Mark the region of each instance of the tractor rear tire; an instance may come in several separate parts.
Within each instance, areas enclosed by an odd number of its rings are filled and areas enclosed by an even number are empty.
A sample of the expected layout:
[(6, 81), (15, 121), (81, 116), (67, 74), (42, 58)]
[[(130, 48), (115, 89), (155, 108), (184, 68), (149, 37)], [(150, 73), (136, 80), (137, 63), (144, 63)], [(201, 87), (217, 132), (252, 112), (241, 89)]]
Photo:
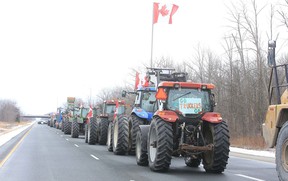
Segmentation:
[(280, 181), (287, 181), (288, 179), (288, 140), (288, 122), (286, 122), (282, 127), (280, 130), (277, 140), (276, 149), (276, 170)]
[(152, 171), (167, 171), (170, 167), (173, 150), (173, 134), (172, 125), (168, 122), (165, 121), (158, 117), (157, 117), (152, 120), (149, 131), (148, 136), (148, 154), (149, 166)]
[(136, 138), (137, 134), (139, 131), (139, 125), (142, 125), (143, 123), (142, 119), (138, 117), (135, 115), (131, 115), (128, 120), (129, 124), (129, 143), (128, 154), (131, 155), (135, 155), (136, 143)]
[(79, 136), (79, 128), (80, 130), (79, 123), (76, 121), (78, 120), (73, 120), (72, 122), (71, 137), (74, 138), (78, 138)]
[(136, 161), (138, 165), (143, 166), (148, 166), (149, 162), (148, 163), (147, 147), (147, 143), (149, 128), (151, 126), (147, 125), (140, 125), (139, 127), (139, 131), (137, 132), (136, 141), (136, 151), (135, 149), (136, 155)]
[(71, 134), (71, 122), (68, 122), (70, 121), (65, 119), (63, 123), (64, 123), (64, 134)]
[(129, 136), (128, 131), (129, 127), (128, 120), (127, 116), (121, 115), (114, 119), (113, 130), (113, 151), (115, 155), (125, 155), (128, 149), (128, 142)]
[(114, 151), (113, 150), (113, 122), (110, 122), (108, 127), (107, 138), (107, 150), (110, 152)]
[(95, 118), (90, 118), (89, 126), (88, 124), (87, 127), (87, 141), (89, 145), (95, 145), (97, 142), (97, 123)]
[(64, 132), (64, 118), (61, 123), (61, 131)]
[(194, 167), (195, 168), (199, 167), (200, 163), (201, 163), (201, 159), (198, 158), (184, 157), (184, 159), (186, 166), (190, 167)]
[(98, 124), (98, 141), (100, 145), (106, 145), (107, 141), (107, 135), (109, 123), (109, 120), (106, 118), (101, 118)]
[(222, 173), (226, 168), (227, 162), (228, 164), (229, 152), (229, 148), (230, 144), (229, 139), (229, 132), (228, 127), (225, 121), (220, 122), (222, 123), (216, 123), (218, 124), (205, 122), (203, 126), (204, 134), (204, 138), (207, 144), (213, 143), (212, 144), (214, 145), (213, 150), (204, 152), (203, 155), (203, 161), (204, 169), (209, 173)]

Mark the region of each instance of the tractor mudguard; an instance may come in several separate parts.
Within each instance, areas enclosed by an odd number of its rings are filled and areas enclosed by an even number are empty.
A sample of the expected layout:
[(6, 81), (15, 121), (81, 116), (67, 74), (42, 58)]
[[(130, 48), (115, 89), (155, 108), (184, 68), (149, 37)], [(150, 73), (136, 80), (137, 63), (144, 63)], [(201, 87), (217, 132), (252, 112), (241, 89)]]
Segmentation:
[(153, 117), (157, 116), (158, 117), (159, 117), (164, 120), (168, 122), (176, 122), (177, 118), (178, 120), (178, 115), (173, 111), (163, 110), (165, 111), (158, 111), (160, 110), (156, 111)]
[(220, 113), (214, 112), (207, 112), (202, 116), (202, 120), (205, 121), (212, 123), (218, 123), (222, 122), (222, 118)]

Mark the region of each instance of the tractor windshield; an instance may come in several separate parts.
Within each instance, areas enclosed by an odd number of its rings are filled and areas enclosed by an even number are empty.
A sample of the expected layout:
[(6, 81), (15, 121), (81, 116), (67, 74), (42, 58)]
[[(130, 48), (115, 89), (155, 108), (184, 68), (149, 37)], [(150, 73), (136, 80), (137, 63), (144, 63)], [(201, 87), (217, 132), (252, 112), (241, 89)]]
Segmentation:
[(181, 88), (183, 89), (171, 89), (169, 92), (167, 104), (167, 108), (170, 110), (179, 111), (183, 113), (184, 114), (198, 114), (201, 112), (211, 111), (211, 107), (209, 95), (210, 95), (208, 90), (196, 89), (185, 89)]
[(86, 117), (89, 111), (89, 108), (82, 108), (82, 116), (81, 114), (82, 117)]
[(125, 105), (119, 105), (119, 107), (117, 109), (117, 114), (120, 115), (124, 114), (125, 112)]
[(110, 114), (113, 113), (114, 114), (116, 107), (116, 105), (114, 104), (107, 104), (105, 107), (104, 113), (105, 112), (106, 114)]
[(148, 112), (156, 112), (157, 108), (156, 104), (155, 106), (156, 102), (156, 98), (155, 96), (156, 92), (147, 92), (143, 91), (143, 97), (141, 103), (141, 108)]

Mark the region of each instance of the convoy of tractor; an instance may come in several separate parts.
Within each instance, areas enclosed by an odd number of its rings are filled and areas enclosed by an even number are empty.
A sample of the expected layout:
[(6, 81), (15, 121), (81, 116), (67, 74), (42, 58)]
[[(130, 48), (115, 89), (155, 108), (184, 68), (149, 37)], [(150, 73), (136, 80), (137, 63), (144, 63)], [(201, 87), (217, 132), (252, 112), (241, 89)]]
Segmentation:
[[(67, 104), (65, 109), (57, 109), (57, 114), (53, 115), (49, 124), (62, 130), (65, 134), (69, 134), (73, 138), (77, 138), (82, 134), (85, 139), (85, 143), (92, 145), (98, 144), (107, 146), (107, 150), (117, 155), (136, 155), (136, 163), (141, 166), (149, 166), (152, 171), (167, 171), (170, 167), (172, 156), (183, 157), (185, 164), (189, 167), (197, 167), (202, 163), (206, 172), (215, 173), (222, 173), (226, 168), (229, 156), (229, 132), (227, 124), (222, 118), (220, 113), (214, 112), (215, 102), (213, 92), (214, 84), (198, 83), (192, 82), (187, 80), (187, 73), (183, 72), (177, 72), (173, 69), (161, 68), (148, 68), (146, 73), (140, 80), (139, 73), (136, 77), (135, 91), (122, 91), (122, 95), (123, 99), (115, 99), (107, 100), (95, 107), (86, 107), (76, 104), (75, 97), (67, 97)], [(127, 113), (124, 99), (131, 94), (136, 95), (133, 107), (131, 112)]]

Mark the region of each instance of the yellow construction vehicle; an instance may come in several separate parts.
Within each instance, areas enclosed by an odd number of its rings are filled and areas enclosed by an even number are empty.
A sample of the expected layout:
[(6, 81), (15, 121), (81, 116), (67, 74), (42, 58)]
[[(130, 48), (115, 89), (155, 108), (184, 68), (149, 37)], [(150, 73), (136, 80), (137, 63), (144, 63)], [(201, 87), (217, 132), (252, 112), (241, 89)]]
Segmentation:
[[(276, 41), (269, 41), (268, 46), (268, 64), (271, 68), (271, 72), (269, 84), (269, 104), (264, 123), (263, 124), (263, 134), (266, 144), (271, 148), (276, 146), (276, 168), (279, 180), (284, 181), (288, 181), (288, 89), (287, 91), (288, 83), (288, 64), (276, 65), (275, 56)], [(285, 74), (285, 83), (279, 83), (279, 73)]]

